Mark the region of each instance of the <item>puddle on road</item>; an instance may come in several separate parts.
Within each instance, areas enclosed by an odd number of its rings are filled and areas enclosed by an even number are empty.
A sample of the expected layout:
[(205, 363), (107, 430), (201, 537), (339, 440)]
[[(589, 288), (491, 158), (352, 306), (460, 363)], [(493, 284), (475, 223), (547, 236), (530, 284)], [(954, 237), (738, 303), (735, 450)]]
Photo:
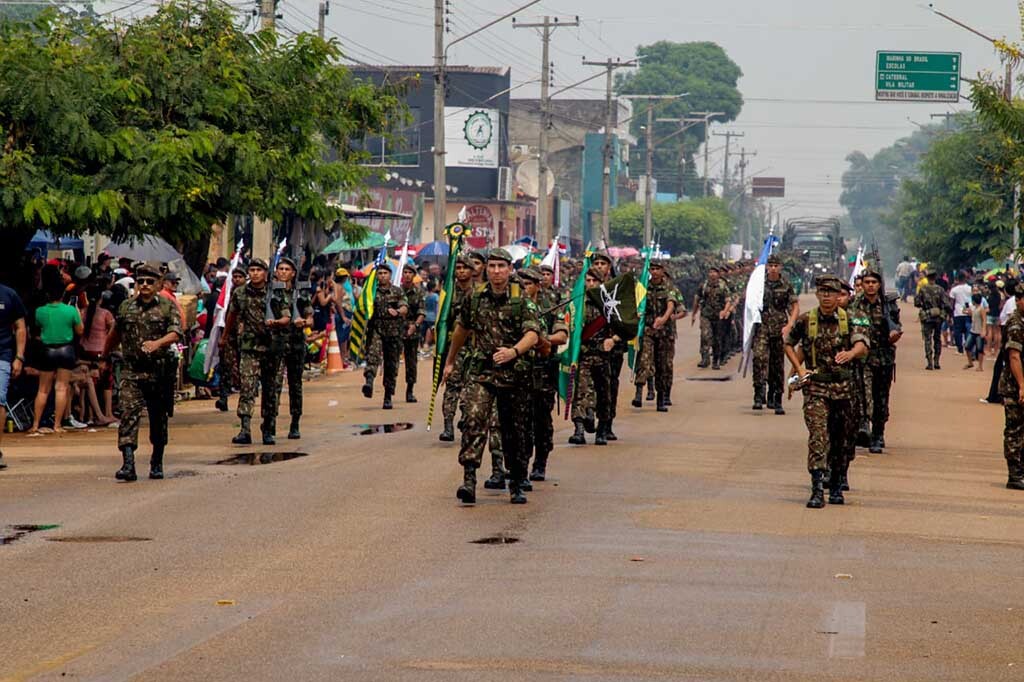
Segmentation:
[(51, 542), (70, 543), (113, 543), (136, 542), (148, 542), (153, 538), (130, 536), (66, 536), (46, 539)]
[(489, 536), (471, 541), (471, 544), (494, 545), (514, 544), (520, 541), (519, 537), (498, 534), (500, 535)]
[(707, 376), (685, 377), (686, 381), (715, 382), (725, 382), (733, 380), (733, 374), (725, 374), (727, 375), (715, 376)]
[(296, 458), (308, 456), (308, 453), (300, 452), (251, 452), (247, 453), (243, 453), (215, 462), (216, 465), (261, 465), (290, 460)]
[(26, 535), (35, 532), (55, 529), (61, 527), (56, 524), (17, 524), (6, 526), (0, 532), (0, 545), (12, 544)]
[(353, 427), (361, 430), (354, 435), (371, 435), (383, 433), (388, 434), (413, 429), (413, 423), (400, 422), (391, 424), (357, 424)]

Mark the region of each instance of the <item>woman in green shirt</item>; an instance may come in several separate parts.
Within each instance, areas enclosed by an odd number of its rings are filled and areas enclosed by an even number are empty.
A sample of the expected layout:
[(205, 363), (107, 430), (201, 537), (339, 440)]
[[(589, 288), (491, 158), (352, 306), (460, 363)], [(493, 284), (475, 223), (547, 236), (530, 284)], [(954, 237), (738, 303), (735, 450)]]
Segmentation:
[(50, 393), (56, 383), (54, 421), (54, 432), (62, 433), (62, 422), (68, 410), (71, 374), (77, 363), (75, 338), (82, 335), (84, 328), (78, 309), (62, 302), (63, 289), (55, 285), (47, 293), (48, 303), (37, 309), (35, 315), (36, 325), (39, 329), (43, 348), (39, 363), (39, 388), (35, 399), (33, 424), (28, 436), (40, 436), (39, 425), (49, 399)]

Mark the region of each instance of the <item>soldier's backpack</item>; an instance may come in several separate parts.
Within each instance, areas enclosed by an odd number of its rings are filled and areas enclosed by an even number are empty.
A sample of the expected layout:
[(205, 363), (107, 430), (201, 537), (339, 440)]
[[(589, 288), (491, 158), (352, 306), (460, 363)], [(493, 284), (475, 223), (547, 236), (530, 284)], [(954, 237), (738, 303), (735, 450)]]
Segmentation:
[[(811, 341), (811, 369), (817, 369), (816, 357), (815, 342), (819, 332), (819, 325), (818, 308), (814, 308), (808, 314), (808, 337)], [(839, 325), (839, 337), (845, 337), (849, 335), (849, 318), (846, 310), (842, 308), (837, 308), (837, 313)]]

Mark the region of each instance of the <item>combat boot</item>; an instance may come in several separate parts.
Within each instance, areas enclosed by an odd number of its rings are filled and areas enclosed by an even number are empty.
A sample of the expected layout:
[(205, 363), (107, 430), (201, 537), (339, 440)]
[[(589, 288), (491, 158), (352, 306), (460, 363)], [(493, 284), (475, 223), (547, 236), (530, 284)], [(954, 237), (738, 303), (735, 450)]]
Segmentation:
[(713, 360), (711, 368), (714, 370), (720, 370), (721, 366), (720, 365), (719, 359), (714, 359), (716, 360)]
[(220, 411), (225, 412), (229, 409), (228, 405), (227, 396), (220, 396), (215, 403), (216, 409)]
[(606, 427), (605, 432), (605, 437), (607, 441), (617, 441), (618, 439), (617, 435), (612, 431), (613, 420), (609, 420)]
[(546, 465), (539, 465), (535, 463), (533, 469), (528, 477), (532, 481), (546, 481)]
[(510, 500), (511, 504), (527, 504), (527, 498), (520, 486), (519, 482), (510, 481), (509, 492), (510, 490)]
[(934, 361), (934, 370), (939, 370), (941, 369), (938, 354), (937, 354)]
[(367, 377), (362, 388), (362, 393), (367, 399), (372, 398), (373, 394), (373, 379)]
[[(764, 393), (763, 389), (755, 389), (752, 410), (762, 410), (764, 406)], [(769, 409), (774, 406), (770, 398), (769, 397), (768, 404)]]
[(464, 504), (470, 505), (475, 504), (476, 500), (475, 490), (476, 484), (476, 470), (468, 466), (464, 468), (464, 482), (457, 490), (456, 497)]
[(607, 441), (606, 436), (607, 425), (604, 421), (600, 421), (597, 426), (595, 439), (593, 444), (602, 446), (607, 445)]
[(671, 386), (665, 392), (665, 396), (664, 401), (665, 405), (670, 407), (672, 406), (671, 395)]
[(649, 401), (655, 400), (655, 391), (653, 379), (648, 379), (647, 383), (647, 387), (646, 400)]
[[(533, 492), (533, 487), (532, 482), (527, 478), (519, 481), (519, 487), (521, 491), (528, 492)], [(510, 489), (512, 484), (510, 480), (509, 482)]]
[(841, 473), (837, 468), (831, 472), (829, 483), (829, 491), (828, 504), (842, 505), (846, 503), (842, 491), (842, 480)]
[(261, 424), (261, 432), (263, 445), (271, 446), (276, 444), (276, 424), (274, 419), (265, 419)]
[(884, 447), (884, 440), (881, 433), (874, 433), (869, 448), (869, 452), (872, 454), (882, 454)]
[(155, 480), (160, 480), (164, 479), (163, 465), (164, 445), (154, 445), (152, 454), (151, 456), (149, 478)]
[(294, 416), (291, 421), (291, 423), (287, 437), (289, 439), (296, 440), (301, 438), (301, 435), (299, 427), (300, 421), (300, 417)]
[(442, 432), (439, 436), (439, 441), (444, 442), (454, 442), (454, 433), (452, 420), (447, 420), (447, 418), (444, 422), (444, 428)]
[(870, 428), (867, 421), (862, 421), (856, 436), (856, 446), (861, 447), (869, 447), (873, 440), (871, 436)]
[(407, 403), (416, 403), (418, 402), (413, 392), (413, 384), (407, 384), (406, 399), (405, 399)]
[(840, 484), (841, 490), (845, 491), (849, 491), (850, 487), (848, 477), (849, 464), (848, 463), (841, 469)]
[(232, 444), (241, 445), (247, 445), (252, 444), (252, 441), (250, 429), (250, 418), (242, 418), (240, 432), (231, 440)]
[(635, 396), (631, 403), (632, 407), (641, 408), (643, 404), (643, 385), (636, 385)]
[(386, 392), (384, 398), (382, 405), (382, 409), (389, 410), (393, 409), (392, 399), (392, 395), (390, 392)]
[(710, 363), (709, 357), (707, 353), (701, 353), (701, 361), (697, 364), (698, 368), (705, 368), (709, 367)]
[(485, 489), (498, 490), (504, 490), (506, 487), (505, 478), (506, 480), (506, 473), (499, 471), (494, 471), (490, 477), (483, 484)]
[(812, 485), (811, 483), (811, 495), (806, 505), (807, 508), (814, 509), (820, 509), (825, 506), (824, 495), (824, 472), (819, 470), (811, 472)]
[(569, 437), (568, 442), (569, 444), (580, 445), (586, 444), (585, 435), (585, 431), (582, 419), (573, 419), (574, 427), (574, 431), (573, 435)]
[(663, 393), (659, 393), (656, 400), (657, 410), (659, 412), (668, 412), (668, 407), (665, 402), (665, 397)]
[(928, 359), (925, 369), (930, 371), (934, 369), (934, 366), (932, 361)]
[(782, 396), (781, 392), (774, 392), (774, 413), (777, 415), (785, 415), (785, 410), (782, 405)]
[(586, 432), (592, 434), (596, 432), (596, 419), (594, 414), (592, 410), (588, 410), (583, 420), (583, 425)]
[(116, 479), (130, 482), (137, 480), (137, 476), (135, 466), (134, 449), (128, 445), (121, 448), (123, 461), (123, 465), (115, 474)]

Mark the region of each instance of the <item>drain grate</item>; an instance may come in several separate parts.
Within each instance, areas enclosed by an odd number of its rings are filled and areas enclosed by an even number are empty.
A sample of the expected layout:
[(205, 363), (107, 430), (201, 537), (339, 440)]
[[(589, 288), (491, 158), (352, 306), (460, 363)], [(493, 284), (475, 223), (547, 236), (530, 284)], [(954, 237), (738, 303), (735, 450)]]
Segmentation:
[(219, 465), (261, 465), (290, 460), (296, 458), (308, 456), (308, 453), (300, 452), (251, 452), (247, 453), (242, 453), (213, 463)]
[(5, 531), (0, 531), (0, 545), (12, 544), (26, 535), (35, 532), (50, 530), (61, 527), (56, 524), (16, 524), (3, 527)]
[(387, 434), (399, 432), (412, 429), (414, 425), (413, 423), (401, 422), (400, 423), (384, 424), (355, 424), (353, 428), (361, 429), (354, 435), (373, 435), (382, 433)]
[(518, 537), (500, 534), (492, 536), (489, 536), (475, 540), (470, 541), (471, 544), (494, 545), (514, 544), (521, 541)]
[(63, 536), (65, 537), (47, 538), (49, 542), (74, 543), (114, 543), (137, 542), (147, 542), (152, 540), (152, 538), (132, 536)]

